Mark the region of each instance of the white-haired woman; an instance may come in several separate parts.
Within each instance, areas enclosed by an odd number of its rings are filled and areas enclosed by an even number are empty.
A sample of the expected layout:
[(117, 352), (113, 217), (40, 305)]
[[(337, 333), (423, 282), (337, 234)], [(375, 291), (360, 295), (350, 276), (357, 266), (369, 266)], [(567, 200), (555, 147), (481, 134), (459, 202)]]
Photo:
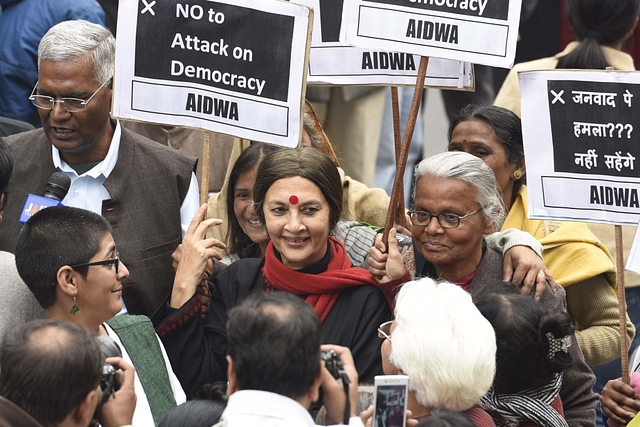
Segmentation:
[[(371, 273), (383, 282), (394, 280), (405, 275), (404, 262), (415, 263), (416, 276), (420, 276), (445, 279), (465, 289), (476, 299), (488, 291), (489, 285), (502, 280), (503, 261), (501, 255), (491, 250), (485, 250), (484, 236), (500, 228), (505, 215), (505, 209), (493, 171), (484, 161), (470, 154), (462, 152), (446, 152), (425, 159), (416, 168), (415, 174), (414, 207), (409, 211), (412, 224), (413, 247), (405, 253), (405, 261), (398, 251), (394, 230), (390, 234), (388, 255), (383, 253), (385, 247), (378, 238), (375, 247), (371, 248), (369, 264)], [(569, 349), (576, 363), (565, 374), (560, 394), (564, 405), (566, 419), (570, 425), (593, 425), (597, 396), (591, 390), (595, 378), (586, 364), (581, 349), (575, 344)], [(566, 311), (565, 291), (559, 286), (555, 294), (548, 287), (540, 299), (540, 303), (552, 312)]]
[(480, 399), (490, 388), (494, 377), (496, 348), (495, 334), (491, 325), (476, 308), (469, 294), (454, 284), (444, 281), (437, 283), (429, 278), (422, 278), (404, 284), (397, 297), (395, 311), (395, 320), (381, 325), (379, 335), (385, 339), (381, 348), (384, 374), (405, 374), (409, 376), (408, 408), (415, 419), (420, 420), (428, 417), (436, 407), (464, 413), (478, 426), (494, 426), (492, 418), (477, 405)]

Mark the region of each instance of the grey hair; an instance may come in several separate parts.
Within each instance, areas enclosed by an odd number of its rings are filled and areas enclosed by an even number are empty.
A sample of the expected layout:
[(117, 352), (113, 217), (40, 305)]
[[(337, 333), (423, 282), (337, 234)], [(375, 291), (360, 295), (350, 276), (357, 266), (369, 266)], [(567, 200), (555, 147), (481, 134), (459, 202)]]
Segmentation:
[(463, 152), (443, 152), (423, 160), (416, 166), (414, 176), (416, 185), (413, 190), (413, 200), (415, 200), (418, 180), (423, 176), (430, 175), (435, 177), (456, 179), (470, 184), (476, 192), (475, 201), (482, 206), (482, 212), (488, 220), (494, 223), (493, 231), (500, 230), (506, 216), (506, 209), (493, 170), (482, 160), (470, 154)]
[(82, 59), (89, 54), (94, 66), (95, 81), (102, 84), (113, 77), (115, 72), (115, 39), (108, 29), (97, 24), (82, 20), (71, 20), (62, 22), (50, 28), (41, 40), (38, 49), (38, 68), (39, 70), (41, 61), (46, 60), (57, 63)]
[(431, 408), (443, 408), (454, 411), (461, 411), (471, 408), (488, 390), (493, 382), (496, 366), (496, 341), (493, 327), (475, 306), (470, 295), (457, 285), (445, 281), (437, 282), (429, 278), (420, 278), (404, 284), (397, 295), (395, 310), (395, 327), (391, 337), (390, 363), (409, 376), (409, 389), (413, 391), (417, 400), (421, 405)]

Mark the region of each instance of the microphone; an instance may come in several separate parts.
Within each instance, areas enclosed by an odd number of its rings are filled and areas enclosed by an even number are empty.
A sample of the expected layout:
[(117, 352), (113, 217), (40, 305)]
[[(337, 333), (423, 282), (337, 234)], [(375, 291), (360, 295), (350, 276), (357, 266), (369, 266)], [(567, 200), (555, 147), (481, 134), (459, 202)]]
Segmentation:
[(53, 206), (60, 206), (62, 205), (61, 201), (65, 198), (71, 185), (71, 179), (64, 173), (57, 171), (50, 176), (44, 192), (44, 197), (32, 194), (29, 194), (22, 211), (19, 222), (23, 224), (32, 216), (39, 211), (45, 208)]
[(65, 174), (56, 170), (51, 176), (45, 188), (44, 197), (55, 200), (61, 202), (66, 196), (68, 192), (71, 185), (71, 179)]

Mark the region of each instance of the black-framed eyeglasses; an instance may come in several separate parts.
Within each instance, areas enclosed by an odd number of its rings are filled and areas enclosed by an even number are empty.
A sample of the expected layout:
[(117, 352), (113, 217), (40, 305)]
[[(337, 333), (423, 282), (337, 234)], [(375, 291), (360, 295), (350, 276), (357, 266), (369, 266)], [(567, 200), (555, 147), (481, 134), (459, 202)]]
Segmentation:
[(440, 226), (445, 229), (453, 229), (459, 226), (461, 220), (476, 214), (482, 210), (482, 207), (475, 211), (462, 216), (451, 213), (443, 213), (438, 215), (434, 215), (424, 211), (412, 210), (408, 211), (413, 226), (426, 226), (430, 224), (432, 218), (436, 217)]
[(38, 81), (33, 89), (29, 99), (37, 108), (48, 110), (53, 109), (55, 103), (61, 103), (62, 107), (69, 113), (81, 111), (85, 109), (87, 105), (99, 91), (107, 85), (111, 81), (111, 77), (101, 85), (87, 100), (76, 98), (64, 97), (59, 100), (57, 100), (50, 96), (42, 95), (34, 95), (38, 84)]
[(393, 323), (393, 320), (382, 323), (379, 327), (378, 330), (378, 337), (382, 339), (386, 339), (390, 342), (392, 342), (390, 335), (391, 333), (391, 327)]
[(119, 272), (119, 253), (120, 252), (116, 251), (116, 256), (115, 258), (99, 261), (85, 263), (73, 265), (68, 266), (70, 267), (75, 270), (75, 269), (83, 267), (98, 266), (115, 265), (115, 271), (117, 275)]

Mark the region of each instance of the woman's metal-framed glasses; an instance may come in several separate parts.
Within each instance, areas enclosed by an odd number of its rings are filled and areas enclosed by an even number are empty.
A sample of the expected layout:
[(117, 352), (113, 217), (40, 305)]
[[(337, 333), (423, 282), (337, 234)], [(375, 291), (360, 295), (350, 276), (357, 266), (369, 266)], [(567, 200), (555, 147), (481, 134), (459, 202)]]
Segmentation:
[(378, 337), (382, 339), (388, 339), (390, 343), (392, 341), (390, 336), (391, 332), (391, 327), (393, 323), (393, 320), (382, 323), (379, 327), (378, 330)]
[(83, 267), (98, 266), (115, 265), (116, 276), (119, 272), (119, 253), (120, 252), (116, 251), (116, 256), (115, 258), (99, 261), (85, 263), (73, 265), (68, 266), (70, 267), (75, 270), (75, 269)]
[(451, 213), (443, 213), (438, 215), (434, 215), (424, 211), (412, 210), (408, 211), (413, 226), (426, 226), (430, 224), (432, 218), (436, 217), (440, 226), (445, 229), (456, 229), (460, 224), (461, 220), (476, 214), (482, 210), (482, 207), (475, 211), (462, 216)]
[(81, 111), (85, 109), (87, 105), (99, 91), (107, 85), (111, 81), (111, 77), (103, 83), (87, 100), (76, 98), (64, 97), (59, 100), (57, 100), (50, 96), (42, 95), (34, 95), (38, 84), (38, 81), (33, 89), (29, 99), (37, 108), (48, 110), (53, 109), (55, 103), (61, 103), (62, 106), (66, 111), (71, 113)]

